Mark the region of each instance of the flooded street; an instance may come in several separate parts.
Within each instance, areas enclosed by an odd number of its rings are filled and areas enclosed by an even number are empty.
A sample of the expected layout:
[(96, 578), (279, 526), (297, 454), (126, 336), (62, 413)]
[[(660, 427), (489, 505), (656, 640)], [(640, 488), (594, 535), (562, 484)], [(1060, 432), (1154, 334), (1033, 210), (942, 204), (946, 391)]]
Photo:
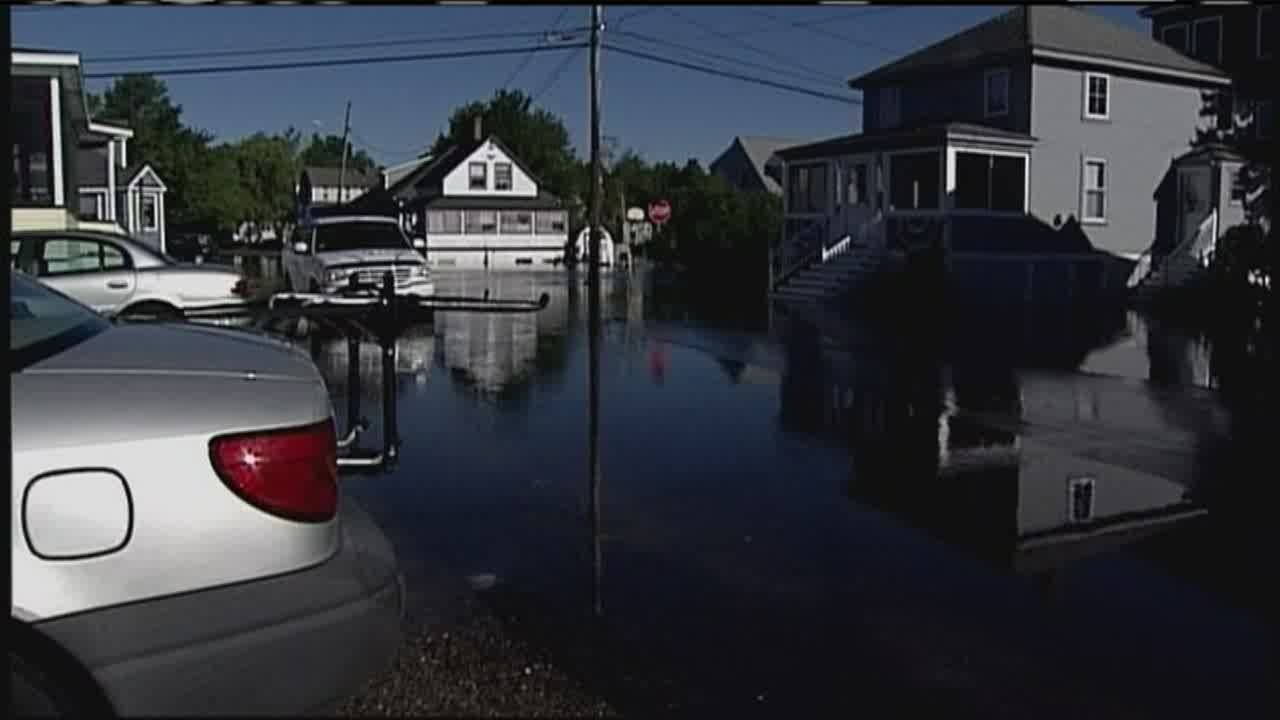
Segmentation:
[[(458, 702), (361, 702), (361, 712), (680, 713), (714, 710), (767, 715), (846, 712), (882, 705), (985, 717), (1087, 717), (1252, 716), (1274, 688), (1276, 620), (1271, 568), (1259, 476), (1240, 473), (1231, 415), (1212, 394), (1206, 348), (1192, 338), (1125, 315), (1105, 320), (1011, 321), (1024, 332), (987, 328), (986, 321), (865, 325), (780, 317), (715, 328), (696, 321), (667, 290), (634, 278), (606, 278), (601, 367), (602, 509), (597, 527), (588, 514), (586, 293), (563, 274), (440, 274), (440, 293), (530, 298), (546, 291), (551, 304), (537, 314), (439, 313), (433, 326), (410, 328), (396, 344), (401, 461), (394, 473), (345, 481), (396, 544), (408, 585), (411, 620), (435, 639), (482, 613), (488, 629), (537, 659), (484, 664)], [(378, 345), (361, 345), (362, 410), (373, 446), (382, 439)], [(344, 430), (348, 372), (345, 341), (332, 339), (316, 355)], [(489, 683), (546, 693), (551, 685), (587, 698), (576, 704), (507, 704)], [(414, 641), (426, 685), (455, 682), (446, 658)], [(602, 568), (593, 572), (592, 546), (603, 547)], [(536, 681), (544, 664), (555, 669), (555, 681)]]

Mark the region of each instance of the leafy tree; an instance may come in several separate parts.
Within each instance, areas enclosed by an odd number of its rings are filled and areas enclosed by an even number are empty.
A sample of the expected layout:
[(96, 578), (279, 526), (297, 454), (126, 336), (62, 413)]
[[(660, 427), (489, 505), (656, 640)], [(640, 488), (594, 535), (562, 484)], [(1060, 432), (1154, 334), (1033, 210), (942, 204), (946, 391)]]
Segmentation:
[(260, 132), (240, 141), (233, 149), (239, 185), (244, 190), (243, 219), (279, 230), (294, 213), (294, 185), (298, 176), (298, 167), (288, 135), (269, 136)]
[[(338, 168), (342, 163), (343, 141), (342, 136), (313, 134), (309, 142), (299, 155), (299, 165)], [(369, 173), (377, 169), (377, 162), (362, 149), (348, 148), (347, 168), (357, 172)]]
[(224, 144), (209, 149), (198, 158), (197, 172), (192, 173), (190, 192), (192, 204), (189, 210), (190, 217), (202, 224), (210, 224), (219, 230), (232, 230), (245, 219), (245, 209), (249, 203), (247, 192), (241, 182), (236, 145)]

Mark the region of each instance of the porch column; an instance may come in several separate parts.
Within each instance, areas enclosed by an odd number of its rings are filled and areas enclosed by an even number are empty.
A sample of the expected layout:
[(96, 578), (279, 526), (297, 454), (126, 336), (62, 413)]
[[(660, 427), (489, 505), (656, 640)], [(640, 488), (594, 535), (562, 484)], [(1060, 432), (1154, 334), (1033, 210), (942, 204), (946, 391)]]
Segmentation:
[(113, 139), (108, 145), (108, 171), (107, 175), (108, 189), (108, 196), (105, 208), (106, 219), (113, 222), (117, 221), (116, 171), (116, 143)]
[(60, 90), (60, 80), (56, 77), (50, 77), (51, 152), (51, 160), (53, 180), (53, 201), (55, 207), (64, 207), (65, 203), (63, 142), (62, 133), (62, 120)]

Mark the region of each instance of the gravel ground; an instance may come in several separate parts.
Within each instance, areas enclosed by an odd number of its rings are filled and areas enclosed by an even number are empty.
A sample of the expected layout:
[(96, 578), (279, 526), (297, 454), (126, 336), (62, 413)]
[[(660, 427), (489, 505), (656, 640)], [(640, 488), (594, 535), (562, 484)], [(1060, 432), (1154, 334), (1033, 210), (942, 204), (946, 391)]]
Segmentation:
[(390, 672), (369, 684), (361, 693), (347, 701), (337, 711), (344, 716), (376, 716), (435, 715), (483, 717), (515, 716), (528, 717), (614, 717), (618, 715), (605, 701), (590, 694), (536, 652), (509, 637), (498, 620), (478, 606), (465, 617), (449, 623), (415, 621), (407, 628), (405, 640)]

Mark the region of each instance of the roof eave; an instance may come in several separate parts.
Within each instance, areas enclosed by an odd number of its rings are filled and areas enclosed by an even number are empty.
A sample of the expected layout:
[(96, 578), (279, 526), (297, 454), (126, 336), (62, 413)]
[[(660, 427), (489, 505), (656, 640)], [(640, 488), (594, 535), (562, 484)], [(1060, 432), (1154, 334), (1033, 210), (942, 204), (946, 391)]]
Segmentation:
[(1183, 70), (1145, 63), (1114, 59), (1109, 57), (1083, 54), (1046, 48), (1035, 48), (1032, 52), (1032, 60), (1056, 60), (1095, 65), (1101, 67), (1145, 73), (1180, 80), (1206, 84), (1227, 86), (1231, 84), (1230, 77), (1218, 70), (1205, 66), (1206, 70), (1200, 71)]

